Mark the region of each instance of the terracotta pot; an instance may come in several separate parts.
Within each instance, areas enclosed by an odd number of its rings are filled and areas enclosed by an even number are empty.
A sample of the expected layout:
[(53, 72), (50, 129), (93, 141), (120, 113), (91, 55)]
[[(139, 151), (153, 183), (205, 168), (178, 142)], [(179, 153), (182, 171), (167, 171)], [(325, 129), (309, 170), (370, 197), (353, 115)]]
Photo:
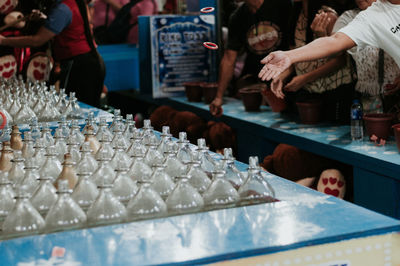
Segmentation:
[(216, 83), (202, 83), (201, 86), (205, 103), (208, 104), (209, 104), (213, 101), (216, 96), (218, 88), (218, 84)]
[(259, 111), (260, 106), (262, 101), (261, 88), (261, 86), (266, 84), (256, 84), (240, 89), (239, 92), (242, 98), (243, 103), (246, 111), (250, 112), (255, 111)]
[(363, 116), (363, 118), (365, 125), (367, 135), (370, 137), (374, 135), (380, 139), (385, 139), (386, 141), (391, 133), (391, 127), (393, 118), (393, 114), (371, 113)]
[(185, 93), (187, 98), (189, 102), (201, 102), (203, 94), (201, 86), (202, 82), (186, 82), (183, 84), (185, 87)]
[(318, 100), (309, 100), (311, 101), (303, 102), (296, 102), (301, 122), (304, 124), (315, 124), (319, 123), (322, 119), (323, 115), (322, 110), (322, 105), (323, 107), (322, 101)]
[(266, 88), (262, 90), (262, 94), (265, 100), (271, 108), (273, 112), (280, 112), (286, 109), (287, 105), (285, 100), (277, 97), (276, 96), (269, 88), (265, 87)]
[(397, 147), (399, 152), (400, 152), (400, 123), (393, 125), (392, 127), (394, 131), (394, 134), (396, 142)]

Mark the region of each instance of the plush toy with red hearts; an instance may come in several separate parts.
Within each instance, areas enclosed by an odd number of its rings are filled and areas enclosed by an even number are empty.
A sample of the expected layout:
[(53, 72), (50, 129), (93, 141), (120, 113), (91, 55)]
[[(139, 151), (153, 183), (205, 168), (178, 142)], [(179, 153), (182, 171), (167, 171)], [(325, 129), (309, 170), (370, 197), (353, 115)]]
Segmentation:
[(345, 195), (346, 191), (346, 183), (345, 179), (343, 175), (339, 170), (335, 169), (328, 169), (326, 170), (325, 170), (321, 173), (317, 187), (317, 190), (326, 194), (334, 196), (343, 199)]

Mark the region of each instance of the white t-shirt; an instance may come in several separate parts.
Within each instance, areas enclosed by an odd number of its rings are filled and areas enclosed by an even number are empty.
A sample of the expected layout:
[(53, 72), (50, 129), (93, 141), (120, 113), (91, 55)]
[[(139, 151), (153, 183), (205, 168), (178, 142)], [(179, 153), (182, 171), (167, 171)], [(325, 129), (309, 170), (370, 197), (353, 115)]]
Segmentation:
[(378, 0), (365, 10), (359, 13), (357, 17), (348, 25), (340, 30), (338, 31), (347, 35), (356, 43), (359, 48), (363, 48), (368, 45), (381, 48), (389, 54), (396, 62), (400, 67), (400, 5), (393, 4), (386, 0)]

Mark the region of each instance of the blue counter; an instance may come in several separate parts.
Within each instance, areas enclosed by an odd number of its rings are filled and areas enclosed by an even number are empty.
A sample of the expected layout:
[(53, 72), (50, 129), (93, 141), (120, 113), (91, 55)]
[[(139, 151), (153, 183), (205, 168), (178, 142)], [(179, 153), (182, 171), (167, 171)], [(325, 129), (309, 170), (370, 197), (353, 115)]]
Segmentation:
[[(260, 263), (267, 265), (302, 265), (307, 264), (330, 265), (341, 260), (342, 265), (387, 265), (395, 265), (400, 263), (399, 251), (400, 245), (400, 221), (370, 211), (331, 196), (327, 196), (278, 177), (268, 174), (267, 179), (274, 188), (280, 202), (191, 214), (88, 229), (25, 237), (0, 242), (0, 265), (43, 265), (47, 263), (61, 265), (111, 265), (194, 264), (227, 261), (229, 265), (241, 262), (245, 265)], [(65, 254), (59, 258), (51, 256), (54, 247), (65, 248)], [(359, 264), (366, 258), (373, 264)], [(245, 164), (236, 163), (241, 170), (245, 170)]]

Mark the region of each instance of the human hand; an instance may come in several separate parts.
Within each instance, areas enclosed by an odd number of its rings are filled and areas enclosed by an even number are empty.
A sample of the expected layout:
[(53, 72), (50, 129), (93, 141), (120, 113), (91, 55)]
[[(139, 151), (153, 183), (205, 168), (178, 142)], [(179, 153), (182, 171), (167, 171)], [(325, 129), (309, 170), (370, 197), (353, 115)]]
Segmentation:
[(300, 76), (296, 76), (284, 87), (284, 91), (285, 90), (293, 92), (297, 91), (303, 87), (308, 82), (305, 76), (303, 75), (298, 75)]
[(326, 12), (317, 13), (313, 21), (310, 26), (310, 27), (314, 33), (317, 38), (328, 36), (331, 33), (329, 32), (328, 31), (328, 26), (331, 20)]
[(390, 84), (386, 84), (384, 88), (384, 95), (392, 95), (399, 91), (400, 87), (400, 75), (395, 78), (395, 80)]
[(223, 111), (222, 106), (223, 102), (222, 98), (218, 97), (216, 97), (211, 103), (209, 106), (210, 112), (212, 115), (218, 117), (222, 115)]
[(266, 64), (264, 66), (259, 73), (258, 77), (262, 79), (263, 81), (277, 78), (282, 72), (289, 68), (292, 63), (289, 57), (285, 52), (281, 51), (276, 51), (271, 53), (263, 59), (261, 61), (262, 64)]
[(283, 86), (283, 79), (280, 77), (283, 75), (281, 75), (274, 79), (273, 79), (270, 85), (271, 92), (272, 91), (275, 95), (277, 97), (283, 99), (285, 96), (282, 90)]

